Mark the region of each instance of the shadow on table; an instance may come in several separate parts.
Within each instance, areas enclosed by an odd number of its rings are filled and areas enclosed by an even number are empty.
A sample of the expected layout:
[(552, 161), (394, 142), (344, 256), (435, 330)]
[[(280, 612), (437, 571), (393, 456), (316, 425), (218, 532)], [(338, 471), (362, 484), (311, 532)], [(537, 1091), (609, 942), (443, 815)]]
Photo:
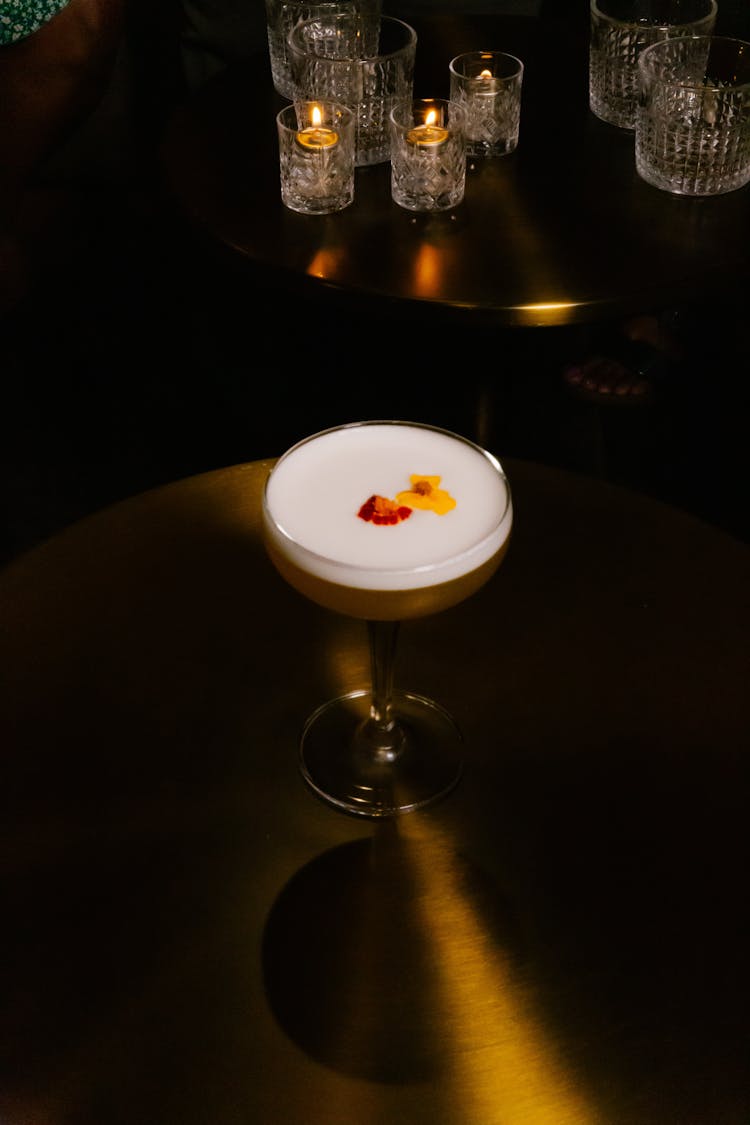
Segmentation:
[[(429, 836), (421, 840), (391, 823), (376, 826), (372, 836), (325, 852), (295, 874), (280, 893), (267, 919), (263, 943), (264, 981), (270, 1005), (282, 1029), (308, 1054), (337, 1071), (378, 1082), (398, 1084), (433, 1079), (451, 1069), (461, 1038), (473, 1038), (496, 999), (478, 988), (490, 968), (485, 956), (511, 961), (523, 955), (523, 941), (515, 917), (496, 886), (478, 867)], [(467, 988), (477, 994), (478, 1006), (462, 1007)], [(440, 892), (450, 885), (454, 893), (444, 898)], [(453, 931), (446, 947), (446, 928)], [(468, 911), (471, 925), (461, 919)]]

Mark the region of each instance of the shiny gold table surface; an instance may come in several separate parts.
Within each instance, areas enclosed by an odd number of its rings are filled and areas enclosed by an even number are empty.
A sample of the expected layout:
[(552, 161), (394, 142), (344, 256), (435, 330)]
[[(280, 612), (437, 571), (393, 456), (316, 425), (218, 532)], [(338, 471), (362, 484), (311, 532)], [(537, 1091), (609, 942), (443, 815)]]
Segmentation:
[(308, 793), (297, 770), (296, 739), (303, 718), (322, 700), (367, 680), (366, 630), (303, 601), (273, 571), (259, 543), (259, 495), (271, 461), (239, 465), (162, 487), (101, 511), (17, 560), (0, 574), (0, 712), (3, 922), (0, 931), (0, 1119), (4, 1125), (588, 1125), (747, 1125), (750, 1115), (747, 1057), (747, 547), (692, 517), (613, 486), (530, 463), (507, 461), (517, 517), (510, 552), (498, 576), (475, 597), (440, 616), (403, 625), (397, 673), (400, 684), (437, 698), (455, 714), (466, 738), (466, 775), (457, 789), (436, 808), (381, 825), (340, 815)]

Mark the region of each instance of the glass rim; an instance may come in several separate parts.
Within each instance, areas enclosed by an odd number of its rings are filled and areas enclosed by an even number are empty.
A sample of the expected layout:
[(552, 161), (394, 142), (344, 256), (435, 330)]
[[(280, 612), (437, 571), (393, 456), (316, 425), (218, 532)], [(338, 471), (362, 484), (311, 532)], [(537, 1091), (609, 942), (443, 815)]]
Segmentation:
[(406, 41), (392, 50), (370, 56), (346, 56), (338, 58), (325, 55), (309, 55), (292, 41), (293, 35), (299, 28), (317, 23), (340, 23), (344, 21), (361, 20), (363, 16), (354, 12), (333, 12), (320, 16), (312, 16), (299, 21), (292, 27), (287, 40), (287, 50), (300, 57), (322, 58), (329, 63), (339, 63), (349, 65), (354, 62), (365, 63), (376, 59), (380, 61), (388, 60), (412, 49), (416, 49), (417, 33), (414, 28), (403, 20), (389, 15), (378, 16), (378, 24), (386, 23), (406, 29), (407, 33)]
[[(412, 116), (411, 120), (400, 120), (400, 113), (413, 115), (418, 106), (427, 111), (430, 107), (449, 108), (452, 114), (456, 114), (458, 124), (465, 123), (467, 114), (464, 104), (454, 98), (442, 97), (407, 98), (396, 102), (392, 107), (388, 115), (393, 124), (401, 128), (409, 128), (420, 120)], [(452, 432), (437, 426), (429, 427), (448, 434)], [(415, 423), (402, 423), (408, 424), (428, 426), (427, 424)], [(462, 435), (452, 434), (464, 441)]]
[[(657, 78), (661, 85), (673, 88), (699, 92), (709, 92), (719, 95), (750, 89), (750, 41), (731, 36), (696, 35), (692, 36), (680, 36), (658, 42), (642, 49), (637, 60), (640, 73)], [(675, 44), (685, 40), (695, 44), (703, 42), (710, 47), (714, 44), (731, 44), (747, 51), (749, 72), (747, 79), (725, 86), (714, 87), (705, 85), (703, 81), (693, 81), (667, 76), (655, 75), (653, 70), (654, 60), (664, 49), (675, 50)]]
[[(311, 559), (318, 560), (333, 568), (356, 573), (376, 572), (392, 575), (411, 575), (434, 572), (446, 565), (478, 552), (501, 528), (512, 508), (512, 499), (510, 483), (501, 463), (495, 455), (469, 438), (443, 427), (431, 424), (398, 419), (372, 419), (346, 423), (326, 428), (309, 435), (295, 443), (276, 459), (265, 481), (262, 497), (262, 511), (276, 532), (287, 542), (295, 546)], [(505, 504), (501, 514), (491, 529), (469, 547), (453, 555), (443, 558), (439, 562), (407, 567), (392, 567), (367, 565), (343, 561), (310, 549), (283, 528), (271, 512), (268, 500), (268, 492), (274, 472), (279, 465), (300, 448), (328, 434), (367, 427), (385, 425), (420, 429), (437, 433), (458, 441), (474, 450), (488, 462), (505, 486)]]
[(318, 106), (323, 108), (335, 115), (341, 116), (347, 124), (354, 123), (355, 115), (351, 107), (334, 99), (320, 97), (322, 98), (297, 98), (293, 101), (281, 107), (276, 114), (276, 121), (281, 127), (293, 132), (299, 125), (288, 125), (284, 119), (289, 114), (296, 111), (299, 106)]
[(623, 19), (609, 14), (600, 8), (600, 0), (590, 0), (590, 12), (605, 20), (622, 28), (635, 28), (666, 31), (672, 27), (677, 28), (694, 26), (710, 19), (715, 19), (718, 12), (718, 5), (717, 0), (708, 0), (709, 9), (704, 15), (695, 16), (680, 23), (676, 23), (672, 21), (664, 21), (652, 23), (644, 23), (635, 19)]
[(519, 57), (509, 52), (498, 50), (489, 50), (483, 51), (478, 50), (462, 52), (452, 58), (449, 63), (449, 71), (460, 78), (473, 77), (462, 73), (456, 69), (455, 64), (461, 59), (475, 58), (479, 61), (482, 57), (499, 58), (503, 58), (514, 62), (518, 65), (515, 74), (496, 76), (499, 77), (512, 78), (523, 72), (524, 68), (524, 63)]

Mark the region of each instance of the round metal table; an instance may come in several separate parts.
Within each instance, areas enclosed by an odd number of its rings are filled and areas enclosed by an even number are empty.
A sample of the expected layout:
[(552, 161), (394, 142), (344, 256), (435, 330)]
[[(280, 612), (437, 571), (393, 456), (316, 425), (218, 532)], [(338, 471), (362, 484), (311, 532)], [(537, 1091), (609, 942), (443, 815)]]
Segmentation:
[(390, 164), (357, 169), (354, 204), (339, 214), (319, 217), (298, 216), (281, 205), (275, 115), (284, 102), (273, 90), (266, 51), (232, 68), (190, 98), (171, 120), (161, 152), (166, 186), (182, 211), (208, 239), (254, 270), (266, 285), (276, 281), (289, 289), (363, 302), (372, 315), (387, 312), (506, 326), (539, 326), (590, 323), (692, 302), (711, 304), (738, 301), (750, 282), (750, 186), (720, 197), (691, 199), (664, 193), (641, 181), (635, 170), (633, 134), (600, 122), (588, 109), (588, 35), (583, 20), (422, 12), (409, 18), (418, 34), (415, 95), (447, 97), (449, 59), (463, 50), (499, 48), (519, 56), (525, 64), (519, 148), (507, 158), (469, 162), (465, 200), (455, 211), (430, 215), (406, 213), (390, 200)]
[(0, 1117), (9, 1123), (34, 1120), (79, 1125), (247, 1125), (394, 1125), (671, 1125), (748, 1120), (746, 898), (748, 547), (684, 514), (615, 487), (521, 461), (508, 460), (517, 517), (510, 552), (497, 577), (460, 607), (403, 627), (397, 680), (449, 707), (465, 733), (467, 770), (459, 787), (435, 808), (380, 825), (347, 817), (316, 801), (298, 774), (296, 742), (301, 722), (323, 699), (367, 682), (365, 627), (317, 609), (286, 586), (269, 564), (259, 540), (259, 498), (271, 461), (237, 465), (150, 491), (83, 520), (0, 572), (0, 711), (3, 925), (0, 934)]

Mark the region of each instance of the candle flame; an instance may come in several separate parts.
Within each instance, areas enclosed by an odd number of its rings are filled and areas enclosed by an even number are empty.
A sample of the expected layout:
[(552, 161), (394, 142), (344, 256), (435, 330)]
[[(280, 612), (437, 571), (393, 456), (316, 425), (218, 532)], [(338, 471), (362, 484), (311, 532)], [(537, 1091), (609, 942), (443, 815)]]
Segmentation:
[(424, 123), (429, 126), (436, 125), (438, 116), (436, 109), (430, 109), (426, 114), (425, 118)]
[(320, 127), (322, 120), (322, 115), (320, 107), (316, 105), (313, 105), (311, 111), (311, 122), (314, 127)]
[(480, 72), (479, 77), (482, 79), (488, 79), (492, 77), (492, 73), (489, 69), (485, 68)]

